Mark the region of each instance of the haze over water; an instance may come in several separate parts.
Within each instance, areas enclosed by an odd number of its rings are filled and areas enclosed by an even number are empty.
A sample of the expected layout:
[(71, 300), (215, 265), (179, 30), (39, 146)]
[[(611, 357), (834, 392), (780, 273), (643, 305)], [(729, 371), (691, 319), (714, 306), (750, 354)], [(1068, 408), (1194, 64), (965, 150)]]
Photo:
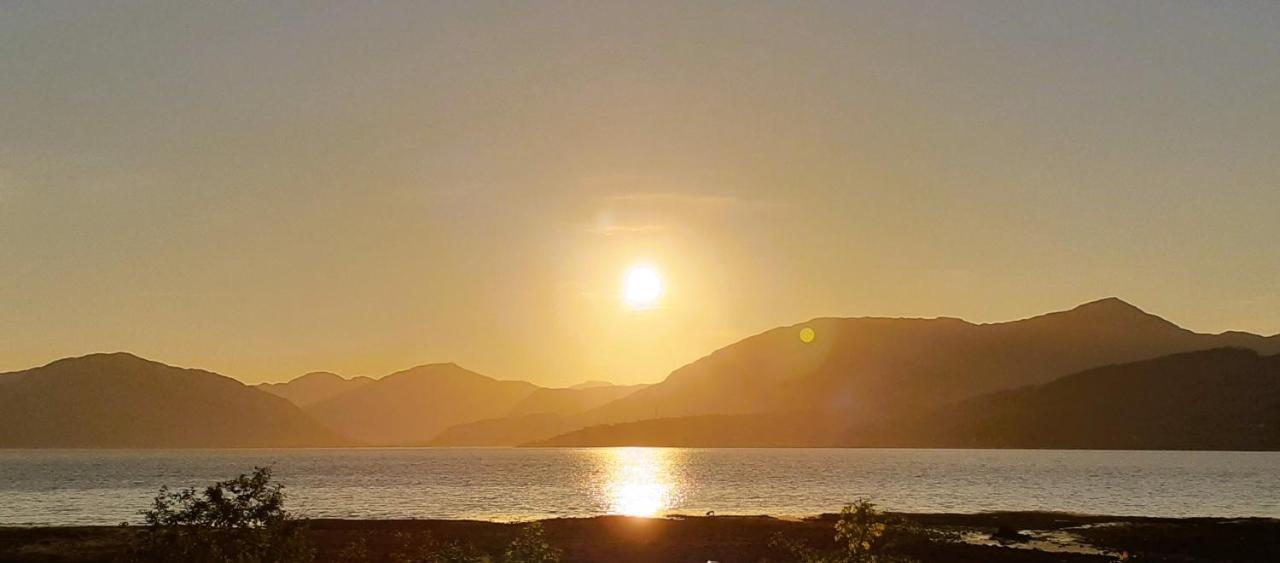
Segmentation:
[(658, 448), (514, 449), (365, 449), (142, 451), (0, 450), (0, 525), (39, 524), (65, 525), (133, 523), (159, 487), (199, 486), (270, 463), (287, 487), (290, 508), (305, 516), (347, 518), (437, 518), (511, 520), (561, 516), (703, 514), (760, 514), (798, 516), (837, 511), (841, 503), (865, 496), (890, 510), (920, 512), (970, 512), (1008, 510), (1043, 510), (1101, 514), (1167, 516), (1280, 517), (1280, 452), (1057, 451), (1053, 450), (699, 449)]

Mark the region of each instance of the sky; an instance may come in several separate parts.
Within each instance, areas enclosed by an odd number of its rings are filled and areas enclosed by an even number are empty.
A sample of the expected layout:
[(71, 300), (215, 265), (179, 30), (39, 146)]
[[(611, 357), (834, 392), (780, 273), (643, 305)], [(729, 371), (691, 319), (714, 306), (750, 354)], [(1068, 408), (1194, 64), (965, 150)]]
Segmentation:
[[(121, 349), (171, 364), (209, 369), (249, 382), (282, 381), (313, 369), (376, 376), (423, 363), (452, 362), (495, 377), (562, 386), (590, 379), (644, 383), (750, 334), (820, 316), (955, 316), (982, 323), (1020, 318), (1114, 295), (1194, 330), (1280, 333), (1280, 4), (1274, 2), (936, 2), (532, 2), (146, 2), (5, 2), (0, 14), (0, 371), (24, 369), (67, 356)], [(618, 295), (625, 271), (638, 262), (652, 265), (664, 284), (658, 303), (636, 310)]]

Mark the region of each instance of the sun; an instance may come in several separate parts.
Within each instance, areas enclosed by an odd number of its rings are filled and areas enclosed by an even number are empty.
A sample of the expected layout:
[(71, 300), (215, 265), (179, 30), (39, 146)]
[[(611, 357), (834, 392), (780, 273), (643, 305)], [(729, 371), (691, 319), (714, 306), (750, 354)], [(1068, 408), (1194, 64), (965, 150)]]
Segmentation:
[(624, 276), (621, 294), (623, 302), (632, 309), (646, 309), (655, 307), (663, 292), (663, 282), (661, 276), (656, 268), (649, 264), (640, 263), (629, 267)]

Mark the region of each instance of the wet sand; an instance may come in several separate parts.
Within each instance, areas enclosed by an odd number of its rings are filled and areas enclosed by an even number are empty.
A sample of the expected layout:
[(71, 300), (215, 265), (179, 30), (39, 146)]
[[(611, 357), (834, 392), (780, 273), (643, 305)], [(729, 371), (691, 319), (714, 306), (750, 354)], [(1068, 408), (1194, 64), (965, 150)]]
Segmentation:
[[(1275, 561), (1280, 551), (1280, 519), (1175, 519), (1092, 516), (1051, 513), (986, 513), (978, 514), (898, 514), (903, 518), (929, 528), (950, 531), (957, 540), (924, 542), (905, 546), (902, 553), (923, 561), (1022, 562), (1084, 562), (1115, 561), (1125, 552), (1131, 560), (1171, 562), (1232, 561)], [(735, 562), (787, 561), (786, 555), (768, 545), (775, 534), (825, 547), (832, 543), (833, 514), (798, 521), (759, 516), (641, 518), (614, 516), (541, 520), (550, 542), (562, 550), (566, 562)], [(321, 562), (339, 562), (345, 547), (362, 540), (372, 562), (385, 560), (406, 534), (414, 537), (428, 532), (435, 540), (460, 542), (496, 555), (520, 532), (520, 524), (454, 520), (342, 520), (320, 519), (308, 522)], [(97, 562), (114, 560), (140, 528), (132, 527), (0, 527), (0, 562)]]

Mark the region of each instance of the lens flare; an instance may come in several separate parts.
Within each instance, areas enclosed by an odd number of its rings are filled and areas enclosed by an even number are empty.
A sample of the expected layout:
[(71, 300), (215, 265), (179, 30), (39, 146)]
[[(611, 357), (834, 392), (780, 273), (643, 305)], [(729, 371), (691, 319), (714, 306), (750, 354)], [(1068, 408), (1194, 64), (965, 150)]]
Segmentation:
[(816, 332), (810, 327), (803, 327), (800, 331), (799, 336), (800, 340), (804, 343), (808, 344), (813, 342), (816, 337)]

